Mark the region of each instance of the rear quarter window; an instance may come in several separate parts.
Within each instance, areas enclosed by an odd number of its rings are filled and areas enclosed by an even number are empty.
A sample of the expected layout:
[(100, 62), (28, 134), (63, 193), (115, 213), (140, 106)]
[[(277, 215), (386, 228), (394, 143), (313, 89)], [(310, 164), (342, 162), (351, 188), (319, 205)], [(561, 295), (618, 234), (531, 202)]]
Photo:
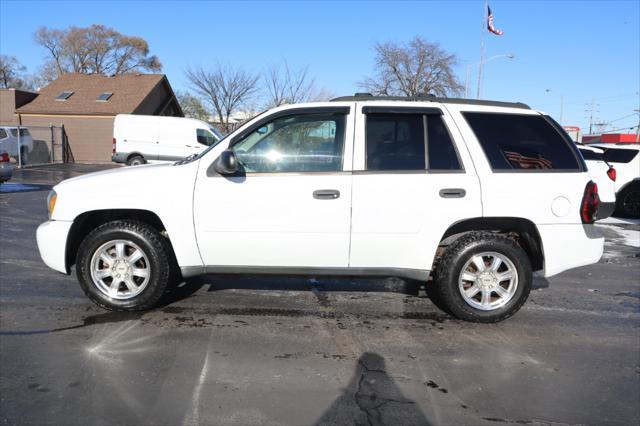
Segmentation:
[(581, 171), (582, 168), (575, 151), (569, 146), (567, 141), (543, 116), (537, 115), (472, 112), (467, 112), (463, 115), (473, 131), (494, 171), (516, 171), (520, 170), (541, 171), (559, 170), (566, 171)]

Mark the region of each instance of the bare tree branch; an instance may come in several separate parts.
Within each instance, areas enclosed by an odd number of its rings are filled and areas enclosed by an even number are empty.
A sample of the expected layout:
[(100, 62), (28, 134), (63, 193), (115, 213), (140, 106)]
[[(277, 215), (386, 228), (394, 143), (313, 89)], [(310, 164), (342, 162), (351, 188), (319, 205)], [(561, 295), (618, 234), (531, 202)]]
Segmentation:
[(376, 43), (374, 47), (376, 53), (375, 62), (375, 76), (367, 78), (358, 84), (375, 95), (404, 96), (411, 97), (429, 93), (439, 96), (459, 95), (463, 88), (453, 72), (453, 68), (457, 63), (457, 57), (443, 50), (438, 43), (430, 43), (417, 36), (408, 43), (398, 44), (392, 42)]
[(230, 117), (255, 96), (258, 90), (257, 84), (259, 76), (250, 73), (241, 68), (235, 68), (218, 64), (209, 71), (201, 67), (187, 69), (185, 73), (194, 91), (205, 99), (213, 108), (225, 133), (231, 131)]
[(286, 104), (291, 104), (311, 101), (316, 99), (318, 93), (315, 88), (314, 83), (314, 79), (309, 76), (308, 66), (295, 70), (291, 69), (286, 59), (282, 65), (274, 65), (269, 68), (264, 75), (264, 79), (267, 95), (267, 107), (274, 107)]

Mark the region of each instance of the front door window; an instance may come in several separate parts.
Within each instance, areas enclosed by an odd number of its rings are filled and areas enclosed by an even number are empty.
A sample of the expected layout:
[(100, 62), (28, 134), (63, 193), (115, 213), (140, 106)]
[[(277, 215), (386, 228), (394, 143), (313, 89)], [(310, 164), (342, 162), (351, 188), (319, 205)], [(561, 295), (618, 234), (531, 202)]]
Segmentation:
[(344, 114), (330, 113), (315, 114), (295, 115), (278, 118), (257, 129), (235, 144), (232, 148), (236, 155), (241, 168), (246, 173), (320, 172), (342, 171), (342, 165), (344, 146), (345, 118)]

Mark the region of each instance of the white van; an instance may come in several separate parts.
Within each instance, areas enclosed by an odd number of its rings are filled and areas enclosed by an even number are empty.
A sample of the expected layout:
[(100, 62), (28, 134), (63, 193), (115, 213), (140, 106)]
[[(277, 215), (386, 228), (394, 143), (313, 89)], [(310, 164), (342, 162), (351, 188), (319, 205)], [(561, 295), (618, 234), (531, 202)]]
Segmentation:
[(113, 140), (112, 161), (129, 165), (138, 165), (148, 163), (170, 162), (180, 160), (190, 155), (199, 153), (208, 147), (215, 144), (222, 139), (222, 135), (215, 129), (207, 123), (196, 119), (175, 117), (120, 114), (115, 117)]

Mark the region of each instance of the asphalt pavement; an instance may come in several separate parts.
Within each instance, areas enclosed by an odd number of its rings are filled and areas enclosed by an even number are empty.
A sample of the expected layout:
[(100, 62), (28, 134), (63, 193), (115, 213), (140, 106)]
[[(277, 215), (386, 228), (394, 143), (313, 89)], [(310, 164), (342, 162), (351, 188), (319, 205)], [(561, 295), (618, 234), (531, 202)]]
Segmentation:
[(103, 168), (99, 166), (59, 165), (16, 171), (11, 182), (0, 187), (0, 416), (1, 424), (128, 425), (162, 424), (171, 425), (341, 425), (468, 424), (479, 425), (640, 424), (640, 224), (608, 219), (601, 227), (607, 238), (605, 255), (598, 264), (571, 270), (548, 279), (536, 277), (530, 298), (519, 313), (502, 323), (491, 325), (464, 323), (445, 314), (433, 305), (419, 284), (395, 278), (375, 279), (237, 276), (212, 275), (187, 281), (171, 291), (158, 309), (143, 313), (112, 313), (96, 307), (85, 297), (73, 276), (64, 276), (44, 266), (36, 249), (35, 228), (46, 219), (45, 199), (51, 186), (63, 179)]

